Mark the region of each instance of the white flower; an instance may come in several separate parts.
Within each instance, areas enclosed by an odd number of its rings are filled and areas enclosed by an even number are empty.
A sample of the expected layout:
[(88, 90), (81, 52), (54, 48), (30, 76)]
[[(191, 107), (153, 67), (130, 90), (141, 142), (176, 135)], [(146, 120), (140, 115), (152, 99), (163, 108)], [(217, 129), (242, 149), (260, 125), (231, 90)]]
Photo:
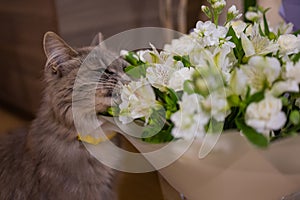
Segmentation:
[(243, 33), (241, 33), (241, 40), (243, 49), (245, 52), (245, 56), (248, 57), (255, 55), (265, 55), (271, 53), (273, 53), (277, 51), (279, 47), (279, 45), (271, 41), (266, 37), (262, 37), (259, 33), (258, 26), (257, 24), (253, 27), (252, 32), (250, 39)]
[(234, 21), (230, 23), (230, 24), (234, 30), (236, 35), (237, 35), (238, 38), (240, 38), (241, 33), (243, 33), (247, 26), (247, 24), (241, 20), (236, 20), (238, 21)]
[(254, 128), (257, 132), (265, 134), (269, 134), (270, 131), (280, 129), (284, 125), (286, 121), (286, 117), (285, 113), (281, 111), (282, 107), (282, 103), (281, 99), (276, 98), (269, 94), (266, 94), (265, 98), (261, 101), (257, 103), (252, 103), (247, 107), (245, 117), (246, 124)]
[(296, 63), (295, 65), (291, 62), (287, 62), (286, 64), (285, 71), (285, 75), (284, 73), (285, 78), (294, 80), (298, 83), (300, 83), (300, 62)]
[(276, 27), (275, 28), (273, 32), (278, 33), (282, 35), (283, 34), (287, 34), (292, 33), (293, 29), (293, 26), (295, 26), (291, 23), (286, 24), (285, 22), (280, 22), (282, 23), (278, 23), (280, 24)]
[(174, 72), (171, 77), (168, 83), (168, 87), (174, 89), (176, 91), (182, 91), (183, 89), (183, 85), (186, 80), (190, 80), (194, 72), (194, 68), (188, 68), (186, 67)]
[(146, 73), (146, 77), (151, 85), (154, 87), (158, 88), (159, 90), (164, 91), (168, 84), (172, 74), (174, 71), (175, 70), (166, 65), (161, 64), (157, 64), (154, 66), (148, 67)]
[(276, 58), (270, 57), (254, 56), (256, 57), (251, 57), (247, 65), (242, 65), (241, 68), (242, 70), (245, 74), (247, 78), (246, 82), (248, 83), (251, 88), (251, 93), (262, 90), (265, 86), (270, 87), (271, 87), (274, 81), (279, 77), (281, 69), (280, 63), (279, 62)]
[(300, 37), (296, 37), (295, 35), (291, 34), (287, 34), (285, 35), (280, 35), (278, 39), (278, 43), (280, 48), (280, 52), (283, 54), (287, 54), (288, 55), (298, 53), (300, 50)]
[[(221, 26), (217, 26), (210, 21), (202, 22), (203, 21), (198, 21), (194, 30), (194, 33), (192, 33), (193, 36), (197, 38), (198, 38), (199, 43), (204, 47), (216, 46), (220, 45), (220, 41), (227, 41), (230, 39), (228, 38), (226, 38), (227, 31), (228, 31), (226, 27)], [(226, 43), (224, 42), (221, 44)]]
[(232, 16), (233, 19), (237, 19), (241, 17), (243, 15), (241, 14), (240, 14), (238, 9), (237, 9), (235, 5), (233, 5), (228, 9), (228, 13), (227, 16), (230, 16), (228, 15)]
[(146, 124), (151, 114), (152, 110), (156, 105), (155, 95), (153, 90), (148, 82), (144, 78), (137, 81), (133, 81), (131, 82), (127, 85), (123, 86), (121, 93), (121, 104), (119, 105), (120, 111), (120, 116), (119, 118), (122, 123), (126, 124), (131, 122), (135, 119), (145, 117), (146, 119)]
[(250, 11), (246, 12), (245, 16), (246, 18), (247, 19), (254, 22), (261, 20), (263, 16), (261, 12), (257, 12)]
[(229, 113), (228, 111), (229, 107), (227, 101), (227, 97), (224, 91), (221, 91), (222, 89), (221, 90), (212, 92), (202, 101), (201, 100), (201, 105), (203, 110), (206, 114), (206, 115), (210, 116), (216, 120), (216, 121), (220, 122), (224, 121), (226, 117)]
[(217, 9), (223, 9), (226, 5), (226, 1), (224, 0), (219, 0), (217, 1), (212, 4), (212, 8)]
[(233, 5), (228, 9), (228, 13), (231, 13), (235, 15), (239, 13), (239, 12), (236, 7), (237, 6)]
[(120, 53), (121, 56), (124, 57), (127, 55), (128, 55), (129, 51), (125, 50), (121, 50)]
[(197, 51), (192, 52), (190, 55), (190, 60), (192, 64), (198, 67), (203, 67), (208, 65), (215, 68), (226, 71), (229, 67), (230, 64), (229, 61), (228, 55), (231, 51), (231, 49), (227, 46), (223, 48), (216, 48), (213, 52), (213, 53), (210, 51), (205, 49)]
[(198, 135), (199, 136), (203, 136), (205, 132), (204, 130), (204, 126), (208, 123), (209, 119), (209, 116), (203, 113), (200, 106), (200, 102), (203, 98), (203, 97), (197, 94), (193, 94), (189, 95), (185, 93), (184, 93), (182, 97), (182, 99), (180, 103), (180, 110), (175, 113), (171, 116), (171, 119), (175, 126), (172, 130), (172, 135), (177, 138), (191, 139)]
[(159, 53), (155, 47), (155, 46), (150, 43), (152, 50), (141, 50), (137, 52), (137, 56), (138, 55), (140, 60), (144, 62), (153, 63), (159, 63), (161, 64), (165, 62), (170, 56), (169, 54), (164, 51), (162, 51)]
[(235, 69), (231, 74), (230, 80), (229, 81), (229, 85), (233, 93), (235, 94), (244, 96), (247, 88), (247, 82), (248, 78), (246, 74), (244, 73), (242, 69), (235, 68)]
[(171, 53), (177, 55), (188, 55), (192, 50), (196, 48), (200, 48), (199, 45), (190, 35), (184, 35), (178, 39), (176, 39), (172, 40), (171, 44), (166, 44), (164, 47), (164, 51), (168, 53)]
[(271, 90), (272, 95), (277, 96), (278, 96), (286, 92), (299, 92), (299, 85), (297, 81), (291, 80), (288, 80), (284, 81), (279, 81), (274, 84)]

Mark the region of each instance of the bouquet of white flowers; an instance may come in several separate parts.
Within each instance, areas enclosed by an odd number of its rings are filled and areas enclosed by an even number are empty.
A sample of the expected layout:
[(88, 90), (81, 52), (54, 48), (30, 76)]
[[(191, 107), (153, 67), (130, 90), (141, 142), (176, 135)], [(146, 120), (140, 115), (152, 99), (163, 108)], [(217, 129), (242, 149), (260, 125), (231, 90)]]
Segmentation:
[[(300, 76), (300, 37), (296, 32), (292, 33), (293, 25), (284, 23), (275, 28), (271, 28), (266, 18), (267, 9), (252, 7), (245, 15), (247, 22), (240, 20), (241, 15), (234, 5), (228, 9), (225, 25), (219, 25), (219, 17), (226, 4), (225, 0), (208, 0), (210, 6), (202, 6), (202, 10), (211, 19), (205, 22), (199, 21), (190, 34), (182, 36), (167, 43), (155, 40), (161, 36), (158, 31), (152, 29), (138, 30), (133, 35), (130, 31), (119, 37), (115, 37), (105, 42), (106, 47), (118, 46), (115, 52), (125, 49), (136, 49), (143, 48), (144, 42), (140, 42), (138, 38), (144, 38), (148, 41), (152, 41), (156, 46), (150, 44), (150, 48), (136, 51), (121, 51), (121, 55), (130, 63), (125, 69), (127, 82), (121, 86), (115, 82), (110, 83), (117, 91), (112, 91), (113, 103), (107, 112), (92, 116), (84, 114), (87, 109), (78, 99), (90, 95), (95, 98), (95, 93), (89, 92), (96, 89), (95, 84), (86, 84), (102, 76), (102, 71), (94, 69), (93, 66), (101, 66), (108, 62), (102, 62), (103, 52), (99, 46), (84, 62), (74, 86), (72, 106), (76, 127), (85, 146), (92, 155), (105, 165), (118, 170), (137, 173), (156, 170), (178, 191), (190, 200), (207, 199), (214, 200), (225, 199), (262, 200), (277, 199), (300, 190), (300, 162), (298, 158), (300, 150), (300, 136), (292, 137), (300, 132), (300, 94), (299, 90)], [(136, 154), (116, 147), (110, 140), (116, 132), (123, 134), (140, 152)], [(119, 48), (124, 41), (128, 44), (139, 44)], [(106, 73), (113, 72), (120, 69), (110, 68)], [(257, 148), (249, 143), (245, 138), (258, 147), (269, 147), (267, 148)], [(270, 143), (284, 137), (290, 137), (276, 142)], [(115, 59), (114, 55), (110, 55), (111, 59)], [(90, 120), (80, 120), (84, 117)], [(124, 158), (120, 164), (119, 158)], [(123, 72), (116, 75), (123, 76)], [(85, 87), (82, 91), (82, 83)], [(150, 33), (144, 35), (139, 33)]]
[(227, 3), (223, 0), (208, 0), (211, 6), (202, 6), (202, 10), (212, 20), (204, 22), (198, 21), (193, 31), (189, 34), (173, 40), (170, 44), (166, 44), (163, 49), (158, 50), (151, 44), (151, 49), (134, 52), (122, 51), (122, 56), (131, 64), (125, 70), (133, 79), (130, 83), (124, 86), (121, 93), (121, 102), (118, 106), (109, 108), (108, 113), (112, 116), (117, 117), (124, 125), (138, 121), (145, 125), (142, 135), (143, 140), (154, 143), (161, 143), (181, 138), (186, 139), (220, 133), (225, 129), (239, 129), (244, 136), (254, 144), (260, 147), (266, 147), (271, 141), (294, 134), (300, 130), (300, 95), (299, 91), (300, 75), (300, 36), (292, 32), (293, 24), (282, 24), (276, 28), (270, 28), (265, 15), (268, 9), (252, 7), (245, 15), (247, 23), (237, 19), (242, 16), (234, 5), (228, 9), (225, 25), (219, 25), (219, 16)]

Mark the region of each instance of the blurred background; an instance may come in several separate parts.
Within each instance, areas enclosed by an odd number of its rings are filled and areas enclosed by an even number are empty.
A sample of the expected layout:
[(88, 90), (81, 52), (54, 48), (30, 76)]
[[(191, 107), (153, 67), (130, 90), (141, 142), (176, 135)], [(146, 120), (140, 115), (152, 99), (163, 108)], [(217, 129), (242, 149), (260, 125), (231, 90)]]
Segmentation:
[[(26, 126), (34, 117), (40, 103), (43, 84), (42, 80), (43, 72), (43, 67), (46, 61), (42, 47), (43, 34), (48, 31), (54, 31), (72, 46), (79, 47), (89, 45), (97, 33), (101, 32), (105, 38), (129, 29), (148, 26), (170, 28), (184, 33), (192, 29), (198, 20), (207, 20), (200, 10), (202, 4), (207, 4), (206, 0), (93, 0), (0, 0), (0, 22), (1, 26), (0, 39), (0, 133)], [(158, 200), (164, 198), (160, 189), (157, 173), (135, 174), (125, 174), (120, 175), (120, 185), (119, 189), (120, 199)], [(259, 5), (272, 8), (268, 14), (272, 26), (282, 20), (278, 14), (278, 10), (282, 0), (260, 0)], [(228, 0), (227, 5), (235, 4), (243, 12), (243, 0)]]

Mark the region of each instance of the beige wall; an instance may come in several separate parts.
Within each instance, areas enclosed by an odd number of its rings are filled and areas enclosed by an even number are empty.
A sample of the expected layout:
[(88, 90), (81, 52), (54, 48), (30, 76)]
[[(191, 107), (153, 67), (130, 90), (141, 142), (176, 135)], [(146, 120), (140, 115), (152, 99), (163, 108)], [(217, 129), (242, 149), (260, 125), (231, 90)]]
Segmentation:
[(271, 8), (267, 13), (267, 17), (270, 22), (271, 26), (275, 26), (276, 25), (280, 22), (284, 20), (279, 16), (279, 8), (281, 4), (281, 0), (259, 0), (259, 5), (260, 5), (266, 8)]

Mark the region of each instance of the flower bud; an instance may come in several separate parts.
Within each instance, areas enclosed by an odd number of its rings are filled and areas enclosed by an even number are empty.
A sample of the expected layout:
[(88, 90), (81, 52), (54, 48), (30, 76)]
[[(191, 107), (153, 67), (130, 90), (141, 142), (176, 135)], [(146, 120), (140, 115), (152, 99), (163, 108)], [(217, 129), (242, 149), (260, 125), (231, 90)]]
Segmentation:
[(219, 0), (221, 1), (218, 1), (212, 4), (212, 8), (218, 11), (219, 14), (226, 5), (226, 2), (223, 0)]
[(294, 110), (290, 113), (289, 120), (295, 125), (296, 125), (300, 123), (300, 115), (299, 111), (295, 110)]
[(240, 18), (242, 14), (241, 15), (234, 4), (233, 6), (231, 6), (228, 10), (227, 15), (227, 19), (226, 21), (228, 22), (234, 19), (236, 19)]
[(212, 14), (210, 10), (207, 6), (203, 5), (202, 4), (201, 8), (204, 13), (205, 13), (208, 18), (212, 18)]

